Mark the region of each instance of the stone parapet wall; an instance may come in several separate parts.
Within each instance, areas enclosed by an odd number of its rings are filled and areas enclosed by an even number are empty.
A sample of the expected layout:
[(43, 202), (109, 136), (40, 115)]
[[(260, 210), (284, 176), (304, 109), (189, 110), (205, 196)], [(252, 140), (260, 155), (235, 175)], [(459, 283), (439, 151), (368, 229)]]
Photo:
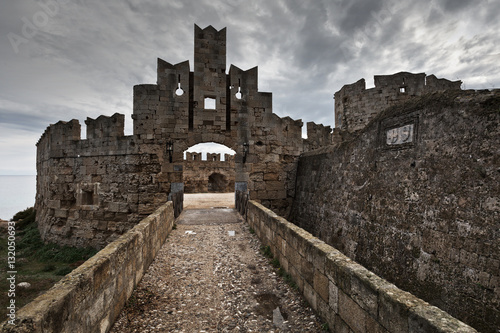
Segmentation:
[(329, 145), (332, 143), (332, 128), (329, 126), (325, 126), (322, 124), (316, 124), (313, 122), (307, 122), (306, 127), (307, 125), (307, 139), (304, 139), (304, 151), (308, 151)]
[(477, 332), (477, 331), (437, 308), (387, 282), (330, 246), (254, 201), (249, 201), (247, 209), (247, 221), (254, 230), (264, 246), (269, 246), (275, 258), (279, 259), (282, 268), (291, 275), (298, 287), (314, 310), (327, 322), (331, 332), (376, 333), (425, 333), (429, 332), (456, 333)]
[(161, 207), (130, 230), (66, 276), (45, 293), (41, 295), (18, 311), (15, 327), (6, 322), (1, 325), (1, 332), (107, 332), (151, 263), (172, 229), (174, 222), (173, 204), (169, 202)]

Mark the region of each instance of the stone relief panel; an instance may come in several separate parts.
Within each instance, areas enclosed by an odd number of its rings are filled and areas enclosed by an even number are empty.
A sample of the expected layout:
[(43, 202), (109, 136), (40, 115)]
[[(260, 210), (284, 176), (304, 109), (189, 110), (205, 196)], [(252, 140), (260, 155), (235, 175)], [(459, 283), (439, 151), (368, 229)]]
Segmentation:
[(407, 143), (412, 143), (413, 141), (414, 124), (409, 124), (404, 126), (396, 128), (391, 129), (386, 131), (386, 144), (390, 146), (395, 145), (399, 145)]

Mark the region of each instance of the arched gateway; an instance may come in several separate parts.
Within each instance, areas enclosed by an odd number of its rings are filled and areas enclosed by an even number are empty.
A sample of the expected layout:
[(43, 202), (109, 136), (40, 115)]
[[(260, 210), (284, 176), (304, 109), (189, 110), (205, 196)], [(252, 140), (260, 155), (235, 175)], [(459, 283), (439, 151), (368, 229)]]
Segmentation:
[(298, 156), (305, 151), (329, 144), (331, 140), (331, 128), (308, 122), (308, 140), (301, 137), (302, 121), (279, 117), (272, 113), (272, 94), (259, 92), (257, 86), (257, 67), (244, 71), (232, 65), (226, 74), (226, 28), (219, 31), (210, 26), (202, 30), (195, 24), (194, 67), (192, 72), (188, 61), (173, 65), (158, 58), (157, 84), (135, 85), (133, 111), (134, 131), (132, 136), (123, 136), (124, 116), (120, 114), (94, 119), (87, 118), (87, 140), (80, 140), (80, 122), (74, 120), (49, 126), (37, 144), (37, 191), (36, 206), (39, 224), (43, 240), (69, 245), (102, 247), (116, 238), (173, 196), (183, 192), (183, 151), (197, 143), (212, 142), (223, 144), (235, 151), (235, 189), (250, 193), (250, 197), (285, 215), (294, 195), (296, 165)]

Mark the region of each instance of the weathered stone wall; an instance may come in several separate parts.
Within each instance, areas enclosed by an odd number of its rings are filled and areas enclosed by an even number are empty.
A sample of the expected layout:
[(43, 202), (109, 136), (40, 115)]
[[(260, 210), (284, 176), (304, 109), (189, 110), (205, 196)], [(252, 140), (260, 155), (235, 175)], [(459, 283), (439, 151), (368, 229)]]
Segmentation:
[(122, 115), (115, 115), (111, 117), (100, 117), (95, 121), (87, 119), (87, 136), (92, 139), (80, 140), (80, 126), (77, 119), (67, 123), (61, 122), (49, 127), (37, 144), (37, 196), (36, 201), (37, 219), (43, 240), (71, 246), (92, 246), (96, 248), (102, 248), (128, 230), (166, 201), (168, 192), (163, 189), (157, 178), (161, 168), (157, 152), (136, 137), (117, 136), (123, 132), (123, 120), (116, 130), (97, 134), (96, 128), (102, 128), (115, 119), (123, 119)]
[(187, 152), (185, 158), (183, 175), (184, 179), (184, 193), (197, 193), (216, 192), (223, 193), (234, 192), (235, 188), (235, 168), (234, 157), (229, 154), (225, 154), (224, 162), (220, 160), (220, 154), (214, 154), (208, 153), (206, 161), (201, 159), (201, 153), (191, 153)]
[(365, 128), (350, 140), (329, 148), (307, 153), (299, 161), (296, 192), (291, 220), (369, 269), (408, 291), (439, 307), (483, 332), (496, 332), (500, 325), (500, 161), (500, 90), (490, 91), (451, 91), (426, 95), (384, 111)]
[(247, 220), (265, 247), (269, 246), (275, 258), (279, 260), (281, 267), (292, 276), (294, 281), (309, 303), (328, 324), (331, 332), (373, 333), (379, 332), (408, 333), (417, 333), (440, 332), (445, 333), (478, 332), (448, 314), (387, 282), (304, 230), (289, 222), (254, 201), (248, 201)]
[(391, 75), (379, 75), (374, 77), (375, 88), (366, 89), (365, 80), (361, 79), (355, 83), (343, 86), (342, 89), (335, 93), (335, 120), (336, 128), (350, 133), (358, 131), (362, 129), (376, 116), (382, 111), (394, 105), (410, 99), (427, 93), (448, 90), (459, 90), (461, 85), (461, 81), (451, 81), (444, 79), (438, 79), (433, 75), (428, 76), (424, 73), (415, 74), (406, 72), (402, 72)]
[(111, 326), (154, 258), (172, 229), (174, 222), (173, 204), (169, 202), (161, 207), (130, 230), (66, 276), (50, 289), (22, 308), (18, 310), (15, 327), (5, 322), (1, 328), (1, 332), (69, 332), (108, 332)]

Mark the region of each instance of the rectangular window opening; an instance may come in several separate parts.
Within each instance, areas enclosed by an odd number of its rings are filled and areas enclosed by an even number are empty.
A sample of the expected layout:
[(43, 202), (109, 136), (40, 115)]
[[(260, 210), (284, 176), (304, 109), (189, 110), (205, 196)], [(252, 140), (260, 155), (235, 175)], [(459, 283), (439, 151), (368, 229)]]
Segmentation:
[(216, 109), (216, 99), (211, 97), (205, 97), (204, 102), (204, 109), (208, 109), (212, 110)]
[(94, 195), (93, 191), (84, 191), (86, 190), (82, 191), (82, 205), (94, 205)]

